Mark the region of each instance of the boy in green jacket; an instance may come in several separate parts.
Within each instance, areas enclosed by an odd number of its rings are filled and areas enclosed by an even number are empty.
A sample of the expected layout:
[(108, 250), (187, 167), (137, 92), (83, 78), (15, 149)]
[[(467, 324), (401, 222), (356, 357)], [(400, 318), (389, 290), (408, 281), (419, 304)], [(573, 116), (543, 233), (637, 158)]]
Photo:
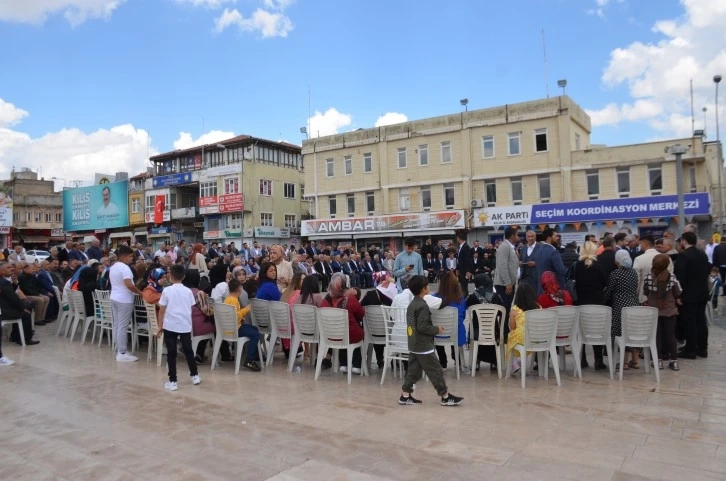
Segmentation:
[(453, 406), (461, 404), (464, 399), (449, 393), (443, 377), (443, 372), (435, 351), (434, 336), (443, 332), (443, 327), (434, 327), (431, 320), (431, 313), (427, 304), (422, 298), (429, 293), (427, 278), (421, 275), (415, 275), (408, 281), (408, 287), (415, 296), (406, 312), (409, 355), (408, 367), (399, 401), (400, 405), (410, 405), (422, 403), (411, 395), (414, 384), (420, 380), (424, 371), (441, 397), (441, 406)]

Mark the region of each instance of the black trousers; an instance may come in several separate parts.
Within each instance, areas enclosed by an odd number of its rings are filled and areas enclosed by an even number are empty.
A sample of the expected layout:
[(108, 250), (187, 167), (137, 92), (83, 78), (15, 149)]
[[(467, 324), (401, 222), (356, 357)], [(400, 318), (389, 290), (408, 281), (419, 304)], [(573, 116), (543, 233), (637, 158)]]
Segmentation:
[(459, 282), (465, 299), (468, 295), (469, 293), (468, 286), (469, 282), (464, 275), (463, 277), (459, 277)]
[(187, 333), (177, 333), (164, 329), (164, 342), (167, 349), (168, 375), (171, 382), (177, 382), (177, 371), (176, 367), (177, 349), (177, 337), (181, 338), (181, 344), (190, 372), (190, 376), (194, 376), (198, 374), (197, 366), (192, 348), (191, 336), (191, 332)]
[(723, 267), (719, 266), (719, 272), (722, 284), (722, 295), (726, 297), (726, 267)]
[(658, 322), (656, 340), (657, 348), (660, 359), (673, 361), (677, 360), (677, 345), (675, 332), (677, 316), (658, 316)]
[(685, 352), (689, 354), (701, 354), (707, 352), (708, 344), (708, 328), (705, 313), (705, 302), (698, 302), (692, 303), (684, 301), (683, 306), (684, 324), (686, 340)]
[[(32, 323), (32, 319), (30, 314), (24, 314), (22, 318), (23, 330), (26, 343), (31, 340), (34, 334)], [(19, 331), (17, 324), (13, 324), (11, 332), (10, 340), (19, 344), (21, 343)], [(23, 302), (25, 309), (32, 310), (33, 303), (29, 301), (25, 300)]]
[[(361, 368), (362, 362), (361, 348), (356, 348), (353, 352), (352, 359), (352, 363), (354, 368)], [(347, 366), (347, 349), (339, 349), (339, 362), (340, 366)]]

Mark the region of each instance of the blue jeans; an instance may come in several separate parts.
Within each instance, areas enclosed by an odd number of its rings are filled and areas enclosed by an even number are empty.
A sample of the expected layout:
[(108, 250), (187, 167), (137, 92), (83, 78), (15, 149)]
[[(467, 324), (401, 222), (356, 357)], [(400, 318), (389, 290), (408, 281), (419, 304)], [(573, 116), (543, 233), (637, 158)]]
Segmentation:
[(260, 336), (259, 331), (257, 327), (250, 324), (243, 324), (239, 327), (238, 334), (239, 337), (246, 337), (250, 339), (247, 349), (247, 361), (254, 361), (258, 359), (258, 347)]

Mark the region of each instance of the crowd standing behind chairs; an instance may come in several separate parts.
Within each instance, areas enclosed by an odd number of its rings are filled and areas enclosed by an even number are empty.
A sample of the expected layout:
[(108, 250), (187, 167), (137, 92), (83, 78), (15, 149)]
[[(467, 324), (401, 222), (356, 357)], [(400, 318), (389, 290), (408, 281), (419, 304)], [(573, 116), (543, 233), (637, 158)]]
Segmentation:
[[(708, 356), (708, 328), (704, 314), (707, 301), (716, 302), (719, 291), (713, 287), (726, 286), (726, 237), (716, 246), (711, 239), (699, 245), (694, 226), (688, 226), (679, 240), (669, 231), (662, 240), (622, 232), (605, 234), (600, 240), (590, 235), (582, 246), (571, 244), (561, 247), (559, 233), (548, 227), (539, 236), (528, 230), (521, 241), (518, 228), (506, 227), (503, 240), (493, 244), (467, 243), (467, 232), (461, 231), (448, 247), (441, 241), (406, 239), (403, 252), (398, 253), (372, 245), (357, 251), (349, 247), (310, 241), (298, 246), (233, 243), (162, 244), (156, 251), (139, 243), (132, 246), (122, 244), (113, 252), (101, 250), (98, 240), (89, 247), (73, 241), (50, 249), (50, 259), (26, 264), (22, 245), (4, 253), (0, 271), (0, 319), (5, 320), (22, 319), (24, 339), (16, 322), (12, 327), (10, 341), (34, 346), (34, 327), (54, 322), (63, 308), (53, 289), (83, 291), (87, 312), (93, 312), (93, 290), (110, 290), (116, 358), (119, 363), (138, 360), (127, 351), (127, 332), (137, 295), (150, 304), (159, 304), (165, 287), (171, 283), (170, 267), (177, 266), (176, 289), (188, 288), (194, 301), (189, 321), (190, 337), (214, 333), (213, 303), (227, 303), (237, 310), (239, 336), (248, 338), (244, 367), (254, 372), (271, 352), (256, 352), (260, 333), (250, 319), (250, 300), (255, 298), (292, 305), (342, 306), (349, 311), (350, 343), (363, 339), (364, 306), (391, 305), (397, 293), (403, 293), (404, 307), (416, 296), (408, 291), (408, 282), (421, 275), (428, 283), (439, 282), (438, 305), (457, 308), (459, 325), (459, 346), (466, 344), (471, 336), (464, 324), (467, 306), (480, 302), (494, 302), (506, 308), (504, 336), (522, 337), (525, 317), (521, 306), (512, 307), (516, 292), (526, 284), (532, 291), (519, 297), (527, 304), (533, 294), (542, 309), (562, 305), (604, 305), (612, 307), (611, 338), (622, 335), (621, 309), (644, 304), (659, 309), (658, 353), (671, 369), (678, 370), (678, 356), (691, 359)], [(169, 330), (167, 349), (180, 337), (187, 357), (186, 319), (181, 322), (172, 308), (173, 331)], [(310, 356), (310, 344), (291, 354), (289, 339), (282, 340), (284, 356)], [(206, 362), (207, 342), (202, 339), (192, 357), (196, 365)], [(628, 349), (630, 359), (620, 369), (638, 369), (639, 349)], [(602, 346), (594, 346), (596, 370), (605, 369)], [(354, 350), (352, 370), (357, 374), (361, 368), (361, 349)], [(222, 362), (234, 360), (226, 341), (220, 351)], [(446, 351), (439, 347), (437, 359), (444, 369), (447, 365)], [(169, 359), (170, 383), (176, 386), (175, 362)], [(374, 345), (378, 366), (382, 367), (382, 346)], [(492, 357), (483, 352), (478, 360), (493, 364)], [(340, 366), (347, 371), (347, 356), (341, 353)], [(323, 360), (323, 369), (333, 366), (329, 354)], [(0, 353), (0, 366), (13, 364)], [(470, 282), (476, 285), (473, 295), (468, 296)], [(185, 290), (178, 298), (190, 302)], [(372, 289), (361, 299), (360, 289)], [(588, 366), (583, 349), (582, 364)]]

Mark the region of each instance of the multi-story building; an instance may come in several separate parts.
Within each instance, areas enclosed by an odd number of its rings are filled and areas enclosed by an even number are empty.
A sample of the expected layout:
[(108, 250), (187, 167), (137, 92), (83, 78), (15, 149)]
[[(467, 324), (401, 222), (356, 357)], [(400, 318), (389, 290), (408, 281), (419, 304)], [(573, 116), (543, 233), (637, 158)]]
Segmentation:
[(4, 237), (3, 246), (12, 247), (13, 244), (23, 244), (27, 249), (38, 248), (44, 248), (50, 244), (64, 242), (65, 234), (62, 229), (63, 225), (62, 218), (63, 207), (62, 202), (62, 193), (54, 191), (54, 184), (53, 180), (38, 179), (38, 174), (25, 167), (21, 171), (12, 171), (9, 180), (2, 181), (2, 187), (9, 192), (13, 202), (13, 215), (12, 228), (4, 227), (1, 233)]
[(502, 237), (502, 226), (514, 224), (540, 230), (547, 225), (557, 225), (561, 231), (583, 239), (585, 234), (620, 228), (658, 233), (675, 222), (676, 167), (675, 156), (663, 152), (668, 145), (681, 144), (690, 150), (683, 156), (687, 219), (711, 227), (709, 195), (716, 193), (717, 151), (713, 144), (703, 142), (702, 133), (690, 138), (615, 147), (590, 145), (591, 125), (589, 115), (567, 96), (465, 112), (307, 140), (302, 143), (309, 197), (313, 200), (316, 220), (303, 223), (303, 234), (318, 239), (380, 243), (381, 237), (394, 241), (409, 233), (450, 239), (456, 227), (472, 228), (472, 238), (492, 241)]
[[(162, 226), (169, 222), (169, 234), (176, 233), (176, 238), (242, 243), (258, 240), (262, 243), (287, 242), (298, 235), (301, 220), (309, 217), (309, 202), (304, 201), (303, 165), (299, 146), (241, 135), (218, 143), (160, 154), (149, 159), (155, 164), (157, 176), (148, 180), (145, 195), (145, 212), (147, 224), (154, 223), (156, 196), (163, 196), (166, 206)], [(193, 221), (193, 229), (174, 221), (181, 216)]]

